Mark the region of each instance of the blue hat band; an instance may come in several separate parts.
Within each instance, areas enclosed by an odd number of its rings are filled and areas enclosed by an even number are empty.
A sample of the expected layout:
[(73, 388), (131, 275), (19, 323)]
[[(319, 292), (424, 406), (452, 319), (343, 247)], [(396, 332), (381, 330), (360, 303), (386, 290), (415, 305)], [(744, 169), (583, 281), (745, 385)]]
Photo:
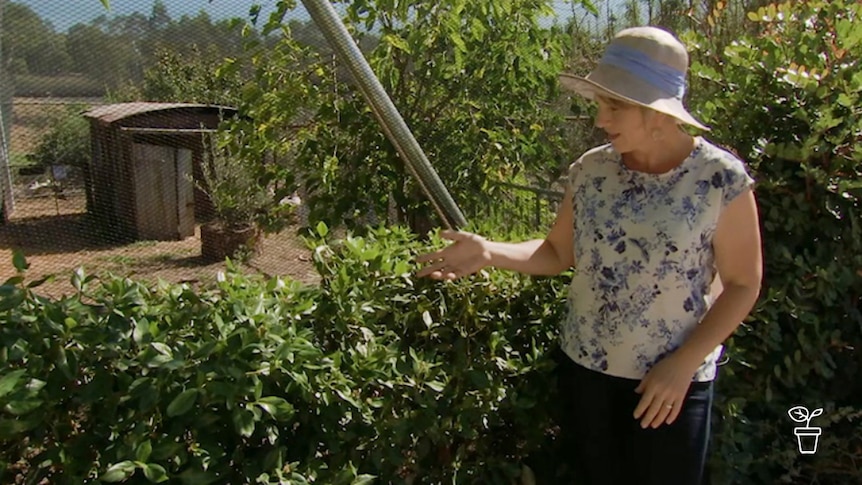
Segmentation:
[(638, 50), (612, 43), (607, 49), (600, 63), (611, 65), (629, 72), (671, 96), (682, 101), (686, 88), (685, 73), (664, 64), (657, 62)]

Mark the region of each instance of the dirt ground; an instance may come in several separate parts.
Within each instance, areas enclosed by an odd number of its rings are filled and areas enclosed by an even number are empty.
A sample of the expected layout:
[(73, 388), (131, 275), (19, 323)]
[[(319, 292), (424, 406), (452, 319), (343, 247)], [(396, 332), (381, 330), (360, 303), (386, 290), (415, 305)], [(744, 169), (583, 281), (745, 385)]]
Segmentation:
[[(29, 282), (53, 274), (54, 279), (41, 286), (37, 292), (49, 296), (56, 297), (74, 292), (70, 278), (76, 268), (82, 267), (87, 274), (130, 276), (139, 281), (155, 282), (161, 279), (174, 283), (185, 282), (197, 287), (214, 283), (218, 271), (225, 271), (225, 263), (210, 264), (201, 260), (200, 251), (199, 226), (194, 237), (179, 241), (140, 241), (124, 245), (109, 245), (94, 239), (95, 229), (90, 227), (85, 212), (85, 198), (82, 192), (68, 194), (65, 199), (59, 200), (52, 196), (18, 198), (8, 225), (0, 225), (0, 283), (15, 275), (12, 259), (13, 249), (22, 250), (30, 266), (25, 277)], [(310, 260), (310, 252), (296, 233), (296, 227), (290, 227), (280, 233), (264, 238), (262, 253), (241, 266), (242, 272), (287, 277), (312, 284), (319, 280)]]

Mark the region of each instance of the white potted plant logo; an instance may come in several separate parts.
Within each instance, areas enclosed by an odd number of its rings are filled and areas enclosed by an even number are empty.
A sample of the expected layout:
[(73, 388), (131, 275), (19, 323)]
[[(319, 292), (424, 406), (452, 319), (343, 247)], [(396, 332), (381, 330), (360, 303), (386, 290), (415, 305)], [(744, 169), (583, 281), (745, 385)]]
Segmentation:
[(798, 423), (805, 423), (805, 427), (798, 427), (794, 428), (794, 432), (797, 437), (799, 452), (802, 454), (816, 454), (821, 428), (817, 427), (811, 427), (810, 423), (813, 418), (822, 414), (822, 408), (816, 408), (811, 414), (805, 406), (797, 406), (788, 410), (789, 417)]

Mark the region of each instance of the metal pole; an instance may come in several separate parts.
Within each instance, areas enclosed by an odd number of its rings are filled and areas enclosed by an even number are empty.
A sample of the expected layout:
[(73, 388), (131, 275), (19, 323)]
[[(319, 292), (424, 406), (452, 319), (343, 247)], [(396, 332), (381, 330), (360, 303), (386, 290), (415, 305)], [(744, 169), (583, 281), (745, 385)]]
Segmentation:
[(328, 0), (301, 0), (311, 17), (323, 34), (342, 62), (346, 64), (357, 84), (369, 103), (386, 136), (394, 146), (423, 191), (432, 203), (436, 211), (448, 228), (455, 229), (467, 225), (466, 220), (430, 163), (409, 129), (331, 4)]
[[(3, 116), (6, 109), (12, 110), (11, 80), (6, 70), (6, 62), (0, 53), (0, 223), (5, 222), (14, 210), (13, 184), (9, 156), (8, 130), (11, 117)], [(0, 0), (0, 30), (3, 30), (3, 14), (6, 4), (6, 0)]]

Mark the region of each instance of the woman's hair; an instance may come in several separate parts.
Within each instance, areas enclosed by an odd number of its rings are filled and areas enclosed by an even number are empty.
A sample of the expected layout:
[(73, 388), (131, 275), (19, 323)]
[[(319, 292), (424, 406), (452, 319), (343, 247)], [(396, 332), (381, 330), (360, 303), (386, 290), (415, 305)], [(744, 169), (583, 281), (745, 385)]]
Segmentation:
[(641, 111), (645, 124), (652, 117), (658, 115), (666, 116), (675, 120), (675, 125), (680, 126), (681, 122), (677, 120), (673, 117), (657, 111), (645, 106), (629, 102), (616, 98), (596, 94), (596, 98), (613, 107), (622, 108), (629, 108), (636, 107)]
[(619, 99), (601, 95), (596, 95), (596, 98), (604, 103), (616, 108), (639, 108), (645, 120), (658, 113), (655, 110), (639, 104), (632, 103)]

